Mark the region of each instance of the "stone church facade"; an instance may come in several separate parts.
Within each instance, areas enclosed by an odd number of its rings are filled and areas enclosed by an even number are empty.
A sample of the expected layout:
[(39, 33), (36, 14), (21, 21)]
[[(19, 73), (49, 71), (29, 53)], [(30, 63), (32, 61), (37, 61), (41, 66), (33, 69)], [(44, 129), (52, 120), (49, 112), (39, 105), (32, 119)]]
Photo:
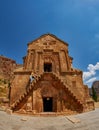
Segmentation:
[[(74, 68), (72, 66), (72, 62), (73, 58), (69, 56), (68, 49), (68, 44), (65, 42), (61, 40), (54, 35), (50, 34), (45, 34), (28, 44), (27, 54), (23, 59), (23, 67), (19, 68), (14, 71), (14, 78), (11, 84), (10, 103), (11, 109), (16, 112), (22, 113), (39, 114), (48, 112), (53, 113), (61, 114), (64, 113), (64, 114), (81, 113), (87, 111), (93, 110), (94, 108), (94, 103), (92, 99), (91, 99), (89, 95), (89, 91), (87, 86), (83, 84), (82, 75), (82, 71)], [(35, 79), (31, 82), (30, 83), (30, 78), (31, 72), (33, 76), (34, 75)]]

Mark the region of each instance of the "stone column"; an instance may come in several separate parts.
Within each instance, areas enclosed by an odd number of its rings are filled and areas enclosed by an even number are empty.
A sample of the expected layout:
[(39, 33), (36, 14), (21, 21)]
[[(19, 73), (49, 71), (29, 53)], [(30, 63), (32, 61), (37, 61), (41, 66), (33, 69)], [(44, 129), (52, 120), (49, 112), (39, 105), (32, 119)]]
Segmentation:
[(29, 69), (32, 69), (33, 63), (33, 51), (31, 49), (30, 54), (29, 65)]
[(68, 52), (66, 50), (65, 54), (66, 52), (66, 56), (67, 68), (69, 71), (71, 68), (71, 64), (68, 56)]
[(33, 91), (33, 96), (32, 105), (33, 113), (35, 114), (37, 110), (36, 109), (36, 91)]
[(28, 50), (27, 59), (26, 60), (27, 64), (26, 62), (26, 68), (29, 69), (29, 65), (30, 57), (30, 50)]
[(60, 100), (57, 100), (57, 112), (61, 112), (61, 104)]
[(61, 73), (62, 72), (66, 72), (67, 70), (67, 65), (65, 52), (62, 50), (61, 50), (59, 54), (60, 62)]
[(40, 65), (40, 54), (41, 53), (37, 52), (37, 64), (36, 69), (37, 73), (39, 73)]
[(32, 50), (28, 50), (27, 63), (27, 69), (31, 70), (32, 68), (33, 70), (33, 60), (34, 56), (32, 55), (34, 55), (34, 51)]
[(33, 71), (34, 67), (35, 56), (34, 58), (35, 53), (34, 50), (31, 50), (30, 63), (30, 67)]
[(37, 63), (38, 59), (38, 54), (35, 50), (35, 55), (34, 68), (35, 73), (37, 70), (37, 65), (38, 61)]
[(43, 73), (43, 63), (42, 56), (42, 52), (40, 52), (39, 55), (39, 72), (40, 74)]

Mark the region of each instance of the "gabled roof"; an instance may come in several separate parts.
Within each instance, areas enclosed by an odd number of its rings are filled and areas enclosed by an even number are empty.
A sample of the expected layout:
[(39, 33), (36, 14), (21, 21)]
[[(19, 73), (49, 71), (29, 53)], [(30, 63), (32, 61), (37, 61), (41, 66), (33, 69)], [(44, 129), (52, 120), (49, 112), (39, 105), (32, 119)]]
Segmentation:
[(36, 39), (28, 43), (28, 45), (33, 43), (34, 41), (38, 41), (37, 40), (49, 35), (50, 36), (54, 38), (67, 45), (68, 47), (68, 43), (66, 42), (65, 42), (54, 35), (49, 33), (45, 34), (44, 34), (39, 37)]

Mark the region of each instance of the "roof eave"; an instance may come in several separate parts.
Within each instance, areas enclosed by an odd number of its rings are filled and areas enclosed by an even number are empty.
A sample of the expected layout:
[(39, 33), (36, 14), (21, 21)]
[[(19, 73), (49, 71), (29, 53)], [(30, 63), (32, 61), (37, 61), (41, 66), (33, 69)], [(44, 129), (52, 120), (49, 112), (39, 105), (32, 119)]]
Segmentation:
[(59, 38), (52, 34), (48, 33), (46, 34), (44, 34), (32, 41), (27, 44), (28, 46), (39, 39), (45, 36), (49, 35), (53, 37), (63, 43), (67, 45), (68, 47), (68, 43), (66, 42), (65, 42)]

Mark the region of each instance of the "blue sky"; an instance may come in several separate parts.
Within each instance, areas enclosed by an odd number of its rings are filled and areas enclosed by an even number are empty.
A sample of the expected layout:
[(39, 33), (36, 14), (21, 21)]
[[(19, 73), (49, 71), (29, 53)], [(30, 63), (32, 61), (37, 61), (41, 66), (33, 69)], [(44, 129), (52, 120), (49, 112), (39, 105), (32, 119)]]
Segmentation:
[(74, 58), (73, 63), (73, 67), (81, 69), (84, 73), (83, 77), (84, 79), (84, 83), (89, 85), (89, 88), (94, 80), (99, 80), (99, 0), (0, 0), (0, 55), (3, 55), (16, 60), (18, 64), (19, 63), (22, 63), (22, 57), (26, 55), (27, 49), (27, 43), (37, 38), (43, 34), (50, 33), (55, 35), (69, 44), (69, 54)]

